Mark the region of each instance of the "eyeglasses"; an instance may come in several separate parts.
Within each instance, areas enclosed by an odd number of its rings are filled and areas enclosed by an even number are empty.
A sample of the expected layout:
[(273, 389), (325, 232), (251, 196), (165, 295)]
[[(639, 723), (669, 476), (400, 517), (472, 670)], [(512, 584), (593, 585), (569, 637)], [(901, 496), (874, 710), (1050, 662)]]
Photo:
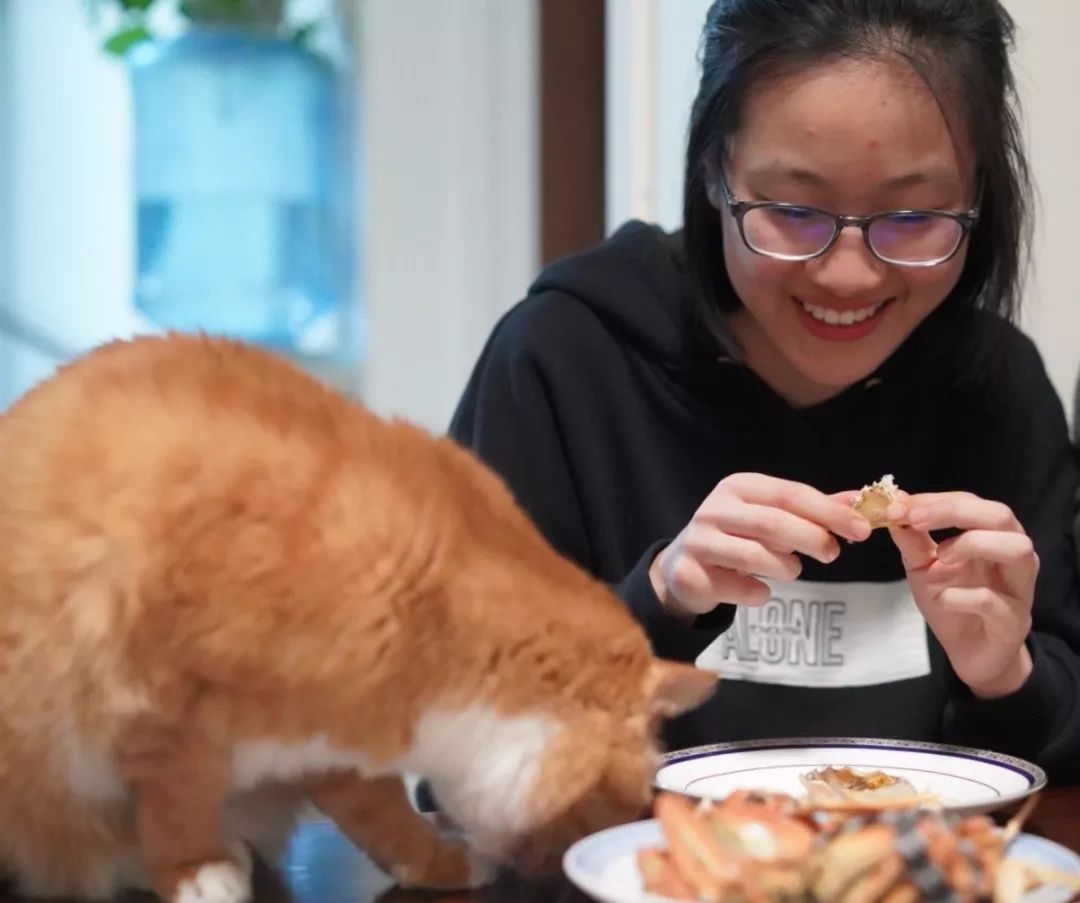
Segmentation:
[(741, 202), (734, 197), (725, 179), (719, 179), (726, 205), (735, 219), (743, 241), (752, 252), (775, 259), (790, 261), (807, 261), (826, 254), (846, 227), (860, 228), (867, 248), (878, 259), (888, 264), (907, 267), (933, 267), (944, 263), (954, 256), (978, 220), (978, 206), (962, 214), (933, 210), (897, 210), (862, 216), (837, 215), (815, 207), (778, 202)]

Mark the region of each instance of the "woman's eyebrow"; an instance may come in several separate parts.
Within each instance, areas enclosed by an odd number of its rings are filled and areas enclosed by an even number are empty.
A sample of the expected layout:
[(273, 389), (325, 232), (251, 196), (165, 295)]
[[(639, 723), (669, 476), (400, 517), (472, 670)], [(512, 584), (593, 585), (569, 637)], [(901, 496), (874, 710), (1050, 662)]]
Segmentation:
[[(831, 188), (836, 186), (829, 178), (811, 169), (779, 160), (769, 160), (760, 164), (749, 167), (747, 171), (748, 176), (757, 178), (776, 179), (802, 184), (816, 188)], [(881, 183), (881, 189), (894, 190), (913, 187), (925, 184), (953, 185), (961, 181), (954, 169), (939, 165), (930, 165), (924, 168), (919, 169), (890, 178)]]
[(953, 170), (942, 166), (938, 166), (916, 171), (889, 179), (884, 183), (884, 187), (891, 189), (904, 188), (925, 184), (944, 184), (951, 185), (960, 183), (959, 174)]
[(806, 184), (813, 187), (828, 187), (830, 183), (825, 177), (811, 170), (777, 160), (771, 160), (748, 168), (746, 175), (758, 178), (779, 179)]

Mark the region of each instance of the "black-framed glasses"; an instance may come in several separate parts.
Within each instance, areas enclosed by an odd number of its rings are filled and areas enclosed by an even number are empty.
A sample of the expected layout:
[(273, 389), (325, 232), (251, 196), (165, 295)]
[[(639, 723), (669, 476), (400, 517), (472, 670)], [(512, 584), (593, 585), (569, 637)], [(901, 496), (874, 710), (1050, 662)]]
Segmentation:
[(855, 227), (861, 230), (865, 244), (873, 256), (887, 264), (908, 267), (932, 267), (945, 263), (955, 255), (978, 220), (979, 211), (977, 206), (963, 213), (934, 210), (894, 210), (863, 216), (838, 215), (815, 207), (779, 202), (743, 202), (734, 197), (725, 178), (719, 180), (727, 207), (736, 221), (743, 242), (754, 253), (780, 260), (805, 261), (827, 254), (845, 228)]

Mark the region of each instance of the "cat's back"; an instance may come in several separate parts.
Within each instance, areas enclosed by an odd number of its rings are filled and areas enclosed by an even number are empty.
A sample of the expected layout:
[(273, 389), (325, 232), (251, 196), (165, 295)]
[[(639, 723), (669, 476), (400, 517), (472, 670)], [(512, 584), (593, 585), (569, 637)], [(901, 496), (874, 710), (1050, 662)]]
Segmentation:
[(272, 473), (280, 486), (302, 485), (331, 449), (366, 436), (376, 442), (379, 426), (371, 416), (288, 363), (260, 349), (221, 339), (174, 335), (117, 342), (98, 348), (59, 370), (18, 400), (0, 420), (0, 563), (17, 553), (28, 559), (74, 553), (80, 543), (115, 542), (144, 533), (151, 519), (194, 498), (237, 493), (245, 480), (254, 483)]
[(243, 430), (263, 431), (267, 437), (296, 435), (301, 431), (330, 438), (362, 414), (357, 409), (347, 411), (344, 400), (288, 363), (260, 349), (231, 341), (200, 336), (170, 335), (115, 342), (98, 348), (65, 366), (14, 404), (0, 421), (0, 444), (5, 462), (67, 452), (66, 461), (86, 463), (84, 471), (118, 460), (137, 461), (154, 460), (153, 451), (228, 444), (230, 434)]
[(343, 416), (344, 400), (282, 359), (253, 346), (214, 337), (174, 335), (119, 341), (104, 345), (66, 365), (20, 398), (0, 421), (0, 442), (7, 444), (15, 438), (36, 443), (68, 442), (70, 434), (80, 429), (86, 436), (104, 435), (112, 427), (140, 434), (162, 429), (166, 438), (189, 433), (196, 421), (220, 425), (232, 420), (274, 428), (291, 420), (318, 421), (329, 430)]

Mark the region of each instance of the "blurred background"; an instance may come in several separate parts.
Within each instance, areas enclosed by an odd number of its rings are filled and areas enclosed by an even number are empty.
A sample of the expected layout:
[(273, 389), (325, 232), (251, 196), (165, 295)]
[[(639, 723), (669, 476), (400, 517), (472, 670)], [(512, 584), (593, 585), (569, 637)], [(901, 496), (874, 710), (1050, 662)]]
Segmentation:
[[(171, 328), (227, 332), (273, 347), (385, 414), (401, 414), (441, 432), (492, 325), (523, 293), (543, 262), (596, 242), (631, 216), (678, 227), (686, 115), (697, 83), (696, 44), (709, 0), (0, 0), (0, 409), (67, 358), (112, 337)], [(1070, 401), (1080, 362), (1080, 306), (1070, 260), (1078, 237), (1073, 212), (1080, 202), (1080, 116), (1073, 96), (1080, 72), (1071, 37), (1080, 31), (1080, 5), (1051, 0), (1008, 0), (1021, 29), (1017, 71), (1026, 103), (1027, 133), (1040, 195), (1039, 226), (1026, 320), (1062, 397)]]

